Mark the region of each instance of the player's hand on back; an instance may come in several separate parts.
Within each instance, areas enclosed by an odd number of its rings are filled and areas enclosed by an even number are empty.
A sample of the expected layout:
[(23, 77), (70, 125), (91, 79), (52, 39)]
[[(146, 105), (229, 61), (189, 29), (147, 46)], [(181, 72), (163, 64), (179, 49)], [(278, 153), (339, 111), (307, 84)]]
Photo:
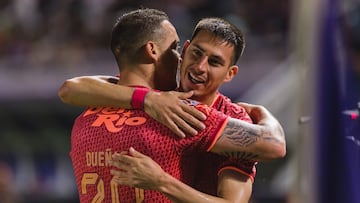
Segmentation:
[[(279, 158), (283, 158), (286, 154), (286, 143), (284, 130), (279, 122), (265, 107), (261, 105), (256, 105), (242, 102), (236, 103), (243, 107), (250, 116), (254, 123), (261, 127), (262, 137), (266, 137), (267, 142), (274, 143), (272, 152), (272, 157)], [(271, 155), (269, 152), (268, 155)]]
[(237, 104), (245, 109), (246, 111), (250, 116), (255, 124), (256, 124), (266, 116), (268, 116), (265, 114), (266, 108), (260, 105), (258, 105), (242, 102), (238, 102)]
[(125, 151), (118, 153), (113, 154), (111, 163), (109, 164), (116, 167), (109, 172), (114, 176), (113, 181), (121, 185), (126, 185), (132, 187), (138, 187), (138, 188), (155, 190), (162, 185), (162, 180), (166, 175), (162, 168), (153, 160), (149, 157), (137, 151), (133, 148), (130, 148), (129, 151)]
[(205, 115), (194, 107), (186, 104), (182, 102), (183, 99), (187, 99), (192, 96), (193, 92), (189, 92), (185, 93), (173, 91), (163, 92), (158, 92), (150, 91), (146, 96), (144, 104), (144, 109), (146, 113), (156, 120), (169, 128), (180, 137), (185, 137), (185, 135), (196, 135), (199, 130), (205, 129), (205, 126), (202, 121), (206, 119)]

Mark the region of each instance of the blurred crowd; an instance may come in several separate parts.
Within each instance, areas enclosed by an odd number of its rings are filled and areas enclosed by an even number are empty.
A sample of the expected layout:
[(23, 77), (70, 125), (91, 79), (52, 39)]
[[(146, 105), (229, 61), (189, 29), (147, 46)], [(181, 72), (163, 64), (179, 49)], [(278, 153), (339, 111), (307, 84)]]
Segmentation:
[(271, 45), (275, 45), (284, 39), (288, 30), (289, 10), (288, 0), (259, 0), (255, 1), (247, 0), (229, 0), (225, 1), (211, 0), (137, 0), (61, 0), (1, 0), (0, 5), (0, 65), (9, 69), (27, 68), (66, 67), (82, 64), (90, 64), (94, 58), (100, 58), (108, 48), (111, 27), (116, 17), (125, 11), (142, 7), (148, 7), (161, 9), (167, 12), (170, 18), (176, 27), (182, 40), (190, 36), (193, 26), (199, 18), (207, 16), (215, 16), (224, 17), (239, 25), (245, 31), (251, 33), (251, 37), (267, 38)]

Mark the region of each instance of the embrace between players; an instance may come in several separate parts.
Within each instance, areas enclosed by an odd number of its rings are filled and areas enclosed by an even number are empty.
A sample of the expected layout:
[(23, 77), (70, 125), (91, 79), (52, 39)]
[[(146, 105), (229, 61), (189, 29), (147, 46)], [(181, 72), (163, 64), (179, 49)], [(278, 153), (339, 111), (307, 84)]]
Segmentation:
[(119, 68), (119, 77), (105, 76), (88, 76), (78, 77), (65, 81), (59, 91), (59, 96), (65, 103), (89, 107), (75, 120), (71, 137), (71, 157), (81, 202), (221, 202), (248, 202), (251, 196), (257, 161), (273, 160), (285, 156), (286, 148), (284, 133), (280, 124), (263, 106), (242, 103), (236, 104), (218, 92), (223, 83), (231, 81), (238, 71), (237, 62), (246, 44), (240, 29), (223, 19), (214, 17), (201, 19), (197, 24), (190, 41), (185, 41), (180, 58), (179, 50), (179, 40), (176, 30), (164, 12), (154, 9), (139, 9), (127, 13), (119, 17), (113, 27), (111, 41), (111, 48)]

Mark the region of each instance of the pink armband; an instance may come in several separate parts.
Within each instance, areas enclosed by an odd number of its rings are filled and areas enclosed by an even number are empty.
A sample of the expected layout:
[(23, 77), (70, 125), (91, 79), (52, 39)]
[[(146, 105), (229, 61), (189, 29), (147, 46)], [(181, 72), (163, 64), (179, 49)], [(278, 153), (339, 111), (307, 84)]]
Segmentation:
[(142, 88), (136, 87), (133, 93), (131, 101), (131, 107), (134, 109), (143, 109), (144, 105), (144, 102), (146, 94), (150, 91), (149, 90), (148, 88)]

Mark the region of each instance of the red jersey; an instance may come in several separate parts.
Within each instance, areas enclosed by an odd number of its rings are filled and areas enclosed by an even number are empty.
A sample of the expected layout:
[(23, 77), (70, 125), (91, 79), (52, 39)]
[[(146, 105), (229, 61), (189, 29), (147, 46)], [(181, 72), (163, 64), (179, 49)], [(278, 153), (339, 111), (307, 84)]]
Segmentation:
[(226, 123), (227, 116), (215, 110), (191, 100), (186, 100), (208, 116), (205, 122), (206, 129), (197, 135), (183, 139), (180, 139), (166, 127), (152, 119), (145, 112), (138, 110), (126, 110), (118, 108), (90, 108), (77, 117), (72, 130), (70, 155), (72, 162), (79, 194), (80, 198), (80, 202), (128, 203), (137, 202), (157, 203), (166, 202), (171, 202), (166, 197), (158, 192), (150, 190), (146, 190), (124, 186), (120, 186), (112, 181), (113, 176), (110, 173), (110, 167), (108, 163), (113, 153), (127, 150), (132, 147), (144, 154), (148, 155), (155, 161), (168, 173), (179, 180), (182, 175), (180, 168), (180, 158), (193, 151), (207, 151), (212, 144), (218, 137)]
[[(253, 180), (255, 176), (256, 172), (256, 162), (242, 159), (238, 159), (221, 156), (213, 153), (204, 153), (202, 152), (182, 160), (184, 167), (184, 175), (183, 179), (190, 185), (194, 187), (194, 188), (207, 194), (217, 196), (217, 192), (218, 174), (224, 169), (228, 169), (235, 170), (240, 173), (246, 175)], [(247, 113), (244, 108), (236, 104), (232, 103), (230, 99), (223, 95), (219, 93), (211, 107), (217, 110), (222, 112), (231, 117), (246, 121), (246, 122), (253, 123), (250, 117)], [(191, 167), (187, 168), (185, 167), (190, 165)], [(187, 164), (183, 163), (187, 161)], [(194, 174), (194, 170), (196, 171)]]

